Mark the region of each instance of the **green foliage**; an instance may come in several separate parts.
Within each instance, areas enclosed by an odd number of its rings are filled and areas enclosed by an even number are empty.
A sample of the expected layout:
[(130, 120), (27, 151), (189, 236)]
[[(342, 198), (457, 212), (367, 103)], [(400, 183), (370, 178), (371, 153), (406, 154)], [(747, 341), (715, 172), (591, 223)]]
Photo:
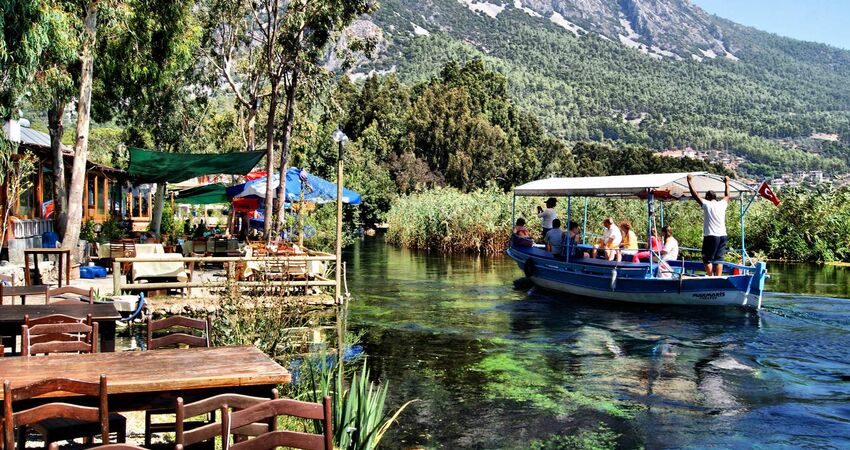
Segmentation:
[(80, 233), (80, 239), (84, 240), (91, 243), (96, 241), (95, 221), (91, 219), (84, 222)]
[(618, 448), (617, 441), (620, 435), (609, 428), (603, 423), (599, 423), (595, 429), (583, 430), (574, 435), (558, 435), (543, 441), (536, 440), (531, 442), (528, 448), (532, 450), (605, 450)]
[(798, 190), (784, 190), (779, 193), (781, 202), (778, 208), (767, 202), (762, 202), (754, 206), (750, 212), (747, 231), (748, 249), (764, 252), (769, 258), (811, 261), (850, 261), (850, 188), (834, 189), (825, 188), (812, 191)]
[(401, 197), (396, 200), (387, 215), (388, 231), (386, 236), (387, 242), (411, 248), (439, 251), (443, 253), (471, 253), (494, 254), (504, 251), (511, 229), (511, 196), (493, 188), (473, 192), (466, 194), (452, 188), (439, 188)]
[[(301, 394), (305, 400), (320, 403), (325, 395), (332, 398), (332, 424), (334, 444), (336, 448), (369, 450), (377, 448), (384, 435), (402, 412), (412, 401), (406, 403), (391, 415), (385, 414), (385, 405), (389, 386), (387, 382), (377, 385), (370, 381), (370, 373), (365, 360), (359, 375), (355, 373), (349, 385), (345, 379), (345, 373), (336, 361), (329, 362), (327, 357), (323, 356), (318, 360), (309, 360), (302, 363), (305, 368), (304, 378), (301, 382), (309, 385), (312, 389), (306, 389)], [(317, 433), (323, 430), (318, 420), (315, 425)]]
[[(175, 220), (175, 213), (169, 201), (165, 200), (163, 207), (162, 216), (160, 227), (160, 233), (164, 235), (174, 236), (175, 231), (180, 231), (175, 228), (176, 221)], [(153, 231), (151, 228), (152, 225), (149, 225), (149, 231)]]
[(102, 242), (109, 242), (124, 237), (125, 234), (123, 229), (119, 226), (118, 222), (114, 216), (110, 216), (110, 218), (104, 222), (102, 224), (101, 232), (99, 237)]

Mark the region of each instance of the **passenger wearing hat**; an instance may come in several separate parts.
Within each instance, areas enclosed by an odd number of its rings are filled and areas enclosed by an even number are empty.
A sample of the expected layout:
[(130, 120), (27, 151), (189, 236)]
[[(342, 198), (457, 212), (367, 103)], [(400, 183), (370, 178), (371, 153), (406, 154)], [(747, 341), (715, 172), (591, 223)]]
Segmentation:
[(557, 218), (557, 214), (555, 207), (557, 204), (557, 199), (549, 197), (545, 202), (546, 210), (539, 206), (537, 208), (537, 215), (541, 218), (542, 234), (545, 237), (548, 232), (553, 228), (553, 220)]

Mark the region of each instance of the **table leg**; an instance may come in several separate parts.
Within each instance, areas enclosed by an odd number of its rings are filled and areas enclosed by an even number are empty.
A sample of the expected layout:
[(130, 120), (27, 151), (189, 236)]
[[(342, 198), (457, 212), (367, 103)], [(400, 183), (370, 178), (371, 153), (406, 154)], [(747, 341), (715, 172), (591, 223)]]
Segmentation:
[(116, 327), (116, 322), (112, 319), (107, 321), (99, 321), (100, 345), (100, 352), (115, 352)]
[(70, 252), (69, 252), (65, 254), (66, 258), (65, 274), (66, 278), (66, 285), (70, 285), (70, 279), (71, 263), (71, 259)]
[(64, 258), (62, 254), (57, 255), (58, 268), (57, 275), (58, 281), (57, 279), (58, 287), (61, 288), (62, 287), (62, 283), (63, 269)]
[(24, 267), (25, 285), (30, 287), (31, 283), (31, 280), (29, 268), (29, 257), (30, 255), (25, 252)]

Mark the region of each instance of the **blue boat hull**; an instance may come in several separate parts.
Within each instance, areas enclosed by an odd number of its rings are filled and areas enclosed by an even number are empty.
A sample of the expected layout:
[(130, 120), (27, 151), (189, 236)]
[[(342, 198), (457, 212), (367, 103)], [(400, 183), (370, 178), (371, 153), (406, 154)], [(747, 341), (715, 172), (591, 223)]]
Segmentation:
[(742, 268), (742, 274), (717, 277), (694, 276), (688, 275), (691, 264), (678, 262), (677, 273), (671, 278), (658, 278), (650, 275), (651, 271), (648, 264), (619, 263), (586, 259), (581, 259), (569, 262), (557, 260), (538, 248), (510, 248), (507, 253), (525, 273), (526, 277), (537, 286), (554, 291), (574, 295), (640, 304), (722, 306), (741, 306), (756, 309), (760, 308), (765, 279), (767, 275), (764, 263), (759, 263), (753, 268)]

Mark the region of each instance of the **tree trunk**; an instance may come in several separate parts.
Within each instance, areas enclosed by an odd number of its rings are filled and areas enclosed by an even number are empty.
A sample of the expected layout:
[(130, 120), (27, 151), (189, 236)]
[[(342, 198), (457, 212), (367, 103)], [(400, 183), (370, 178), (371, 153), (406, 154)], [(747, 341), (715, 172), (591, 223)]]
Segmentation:
[[(279, 174), (281, 182), (279, 186), (275, 205), (276, 217), (276, 224), (284, 225), (285, 212), (284, 210), (285, 200), (285, 182), (286, 176), (288, 155), (290, 147), (290, 141), (294, 118), (294, 112), (296, 104), (296, 97), (298, 78), (298, 72), (294, 71), (292, 75), (292, 80), (286, 90), (286, 102), (284, 122), (284, 133), (282, 139), (282, 148), (280, 156), (280, 163)], [(283, 226), (278, 226), (279, 230)], [(299, 230), (300, 235), (303, 230)]]
[(65, 236), (63, 240), (63, 248), (70, 249), (75, 261), (78, 257), (76, 250), (82, 225), (83, 199), (84, 184), (86, 171), (91, 100), (93, 76), (93, 48), (95, 44), (97, 19), (97, 0), (91, 0), (88, 4), (85, 22), (85, 34), (81, 56), (80, 94), (78, 100), (76, 134), (71, 183), (68, 202), (68, 213), (65, 226)]
[(60, 241), (64, 241), (64, 235), (67, 218), (67, 204), (68, 194), (66, 184), (64, 160), (61, 148), (61, 139), (63, 132), (63, 118), (65, 103), (58, 99), (53, 99), (53, 103), (51, 107), (48, 111), (48, 124), (51, 143), (51, 150), (53, 161), (54, 197), (54, 221), (57, 227), (57, 232)]
[(166, 189), (166, 182), (157, 183), (157, 188), (155, 196), (155, 201), (151, 223), (151, 229), (155, 237), (160, 238), (161, 236), (161, 227)]
[[(269, 108), (266, 127), (267, 149), (266, 162), (267, 180), (264, 206), (265, 210), (264, 219), (264, 235), (266, 240), (270, 241), (272, 237), (272, 222), (274, 219), (273, 194), (272, 182), (274, 167), (274, 144), (275, 118), (278, 101), (278, 94), (279, 80), (272, 80)], [(282, 185), (286, 180), (279, 180)]]

